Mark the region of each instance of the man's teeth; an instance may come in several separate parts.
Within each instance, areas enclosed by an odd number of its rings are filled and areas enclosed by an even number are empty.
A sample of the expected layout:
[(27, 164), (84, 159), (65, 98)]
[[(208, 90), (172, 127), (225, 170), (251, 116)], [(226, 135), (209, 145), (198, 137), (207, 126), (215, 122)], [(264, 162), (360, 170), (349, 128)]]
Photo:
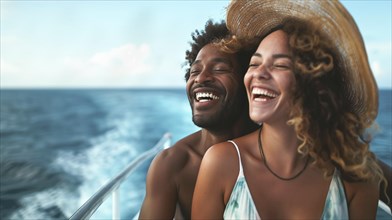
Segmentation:
[(252, 93), (254, 95), (260, 95), (265, 96), (270, 98), (274, 98), (278, 96), (278, 94), (274, 93), (264, 89), (258, 88), (253, 88)]
[(200, 92), (199, 92), (197, 93), (196, 94), (196, 100), (200, 102), (204, 102), (212, 100), (218, 100), (219, 98), (219, 97), (211, 93), (203, 92), (204, 93)]

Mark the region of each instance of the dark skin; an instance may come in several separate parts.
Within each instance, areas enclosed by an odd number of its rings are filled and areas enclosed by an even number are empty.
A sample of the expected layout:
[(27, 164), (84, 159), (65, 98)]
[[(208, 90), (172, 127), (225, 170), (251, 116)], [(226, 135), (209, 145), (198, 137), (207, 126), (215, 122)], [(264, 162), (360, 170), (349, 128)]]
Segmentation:
[[(234, 119), (231, 126), (217, 126), (223, 122), (217, 120), (214, 124), (204, 128), (182, 139), (170, 148), (165, 150), (154, 159), (147, 176), (147, 190), (145, 199), (141, 210), (140, 219), (172, 219), (175, 215), (177, 220), (183, 218), (190, 219), (190, 213), (192, 202), (193, 192), (202, 157), (210, 146), (231, 139), (242, 136), (255, 130), (258, 126), (251, 122), (247, 110), (240, 111), (236, 117), (231, 115), (226, 117)], [(242, 86), (242, 81), (241, 77), (229, 78), (224, 74), (214, 74), (218, 76), (211, 77), (213, 74), (210, 64), (197, 62), (198, 67), (209, 69), (210, 74), (205, 72), (197, 76), (191, 76), (187, 83), (188, 93), (191, 93), (191, 89), (194, 84), (199, 84), (208, 81), (215, 83), (218, 81), (222, 84), (232, 84), (237, 80)], [(233, 108), (224, 108), (218, 105), (212, 109), (220, 109), (215, 111), (205, 111), (194, 109), (193, 112), (197, 120), (207, 119), (215, 114), (222, 114)], [(384, 163), (380, 162), (388, 181), (391, 182), (392, 171), (390, 167)], [(383, 192), (380, 192), (380, 197), (383, 201), (387, 201)], [(391, 189), (389, 184), (388, 193), (391, 199)], [(231, 79), (227, 81), (222, 81), (222, 76), (225, 80)], [(194, 101), (190, 95), (190, 102)], [(224, 118), (219, 120), (228, 121)], [(234, 87), (227, 86), (227, 89)]]
[[(246, 101), (246, 96), (237, 96), (238, 89), (243, 86), (243, 75), (234, 73), (239, 71), (234, 56), (226, 54), (216, 54), (218, 49), (209, 47), (207, 51), (198, 51), (205, 54), (197, 58), (191, 67), (193, 71), (187, 81), (187, 91), (193, 114), (194, 123), (202, 129), (180, 140), (170, 148), (165, 150), (156, 157), (151, 165), (147, 177), (146, 190), (146, 196), (141, 209), (140, 219), (171, 219), (174, 217), (177, 219), (190, 219), (192, 201), (193, 193), (197, 176), (202, 158), (209, 147), (215, 144), (250, 133), (259, 127), (250, 121), (248, 110), (240, 107), (248, 105), (236, 101), (231, 104), (226, 104), (232, 100), (242, 99)], [(222, 97), (218, 103), (211, 103), (211, 108), (206, 108), (207, 105), (196, 103), (194, 99), (193, 89), (201, 85), (208, 91), (213, 91)], [(228, 68), (235, 71), (227, 72), (214, 68), (229, 64)], [(390, 166), (384, 166), (390, 178), (392, 174)], [(229, 62), (221, 62), (225, 59), (213, 59), (226, 57)]]
[[(161, 152), (153, 161), (148, 172), (146, 187), (146, 196), (140, 212), (140, 219), (180, 219), (190, 219), (193, 193), (202, 158), (209, 147), (215, 144), (247, 134), (255, 130), (258, 126), (249, 119), (247, 105), (241, 103), (245, 98), (242, 83), (243, 74), (240, 73), (236, 57), (232, 54), (227, 54), (219, 51), (217, 47), (209, 44), (201, 49), (191, 69), (190, 77), (187, 83), (187, 93), (192, 109), (193, 121), (203, 129), (180, 140), (172, 147)], [(220, 99), (196, 100), (196, 93), (209, 93)]]

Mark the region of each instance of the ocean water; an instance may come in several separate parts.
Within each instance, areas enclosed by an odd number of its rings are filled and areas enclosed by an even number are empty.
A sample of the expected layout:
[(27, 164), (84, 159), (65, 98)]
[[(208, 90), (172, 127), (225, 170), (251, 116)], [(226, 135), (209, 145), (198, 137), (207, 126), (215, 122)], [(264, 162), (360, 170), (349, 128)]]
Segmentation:
[[(79, 90), (0, 90), (0, 204), (0, 219), (65, 219), (70, 217), (86, 200), (137, 156), (154, 145), (165, 132), (171, 132), (174, 142), (197, 130), (191, 120), (191, 113), (184, 89), (145, 90), (141, 89), (128, 89), (104, 90), (83, 89)], [(372, 143), (372, 149), (380, 159), (392, 166), (392, 90), (381, 90), (380, 95), (380, 112), (377, 120), (381, 130)], [(144, 194), (145, 175), (150, 161), (147, 161), (133, 173), (120, 189), (121, 197), (121, 212), (124, 219), (133, 217), (138, 210)], [(111, 202), (109, 198), (91, 218), (96, 219), (111, 219)]]

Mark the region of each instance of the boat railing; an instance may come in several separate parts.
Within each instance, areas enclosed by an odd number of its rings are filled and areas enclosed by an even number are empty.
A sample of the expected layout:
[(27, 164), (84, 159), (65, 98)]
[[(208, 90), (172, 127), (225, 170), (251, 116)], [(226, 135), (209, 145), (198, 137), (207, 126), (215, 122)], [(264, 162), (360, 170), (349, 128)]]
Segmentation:
[(378, 208), (380, 209), (387, 213), (390, 217), (392, 217), (392, 213), (390, 207), (382, 201), (380, 200), (379, 199)]
[[(154, 147), (140, 155), (131, 162), (124, 170), (103, 186), (91, 197), (70, 217), (70, 220), (90, 219), (90, 218), (104, 201), (112, 194), (112, 219), (120, 219), (120, 198), (119, 187), (124, 180), (141, 164), (147, 160), (150, 159), (163, 149), (168, 148), (171, 144), (171, 137), (170, 133), (166, 133)], [(390, 208), (384, 203), (380, 200), (378, 204), (379, 209), (383, 210), (385, 212), (390, 216), (392, 216)]]
[(171, 134), (166, 132), (159, 141), (154, 147), (140, 155), (131, 162), (127, 167), (111, 180), (103, 186), (91, 197), (70, 217), (70, 220), (90, 219), (90, 218), (104, 201), (112, 194), (112, 219), (120, 219), (120, 196), (119, 187), (126, 178), (140, 165), (147, 160), (150, 159), (163, 149), (168, 148), (171, 144)]

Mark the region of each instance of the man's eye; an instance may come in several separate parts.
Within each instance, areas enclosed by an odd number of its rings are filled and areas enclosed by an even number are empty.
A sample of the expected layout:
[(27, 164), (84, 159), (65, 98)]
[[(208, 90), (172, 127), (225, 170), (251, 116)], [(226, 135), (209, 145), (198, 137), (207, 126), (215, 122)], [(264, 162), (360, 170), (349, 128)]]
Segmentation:
[(226, 68), (216, 68), (214, 69), (213, 70), (213, 71), (218, 72), (229, 72), (230, 70)]
[(190, 73), (192, 75), (198, 74), (200, 71), (198, 70), (191, 70)]
[(227, 65), (220, 63), (222, 64), (216, 65), (215, 64), (212, 68), (212, 71), (219, 72), (229, 72), (231, 71), (231, 67)]
[(251, 68), (259, 66), (257, 65), (259, 64), (251, 63), (250, 63), (248, 67)]

